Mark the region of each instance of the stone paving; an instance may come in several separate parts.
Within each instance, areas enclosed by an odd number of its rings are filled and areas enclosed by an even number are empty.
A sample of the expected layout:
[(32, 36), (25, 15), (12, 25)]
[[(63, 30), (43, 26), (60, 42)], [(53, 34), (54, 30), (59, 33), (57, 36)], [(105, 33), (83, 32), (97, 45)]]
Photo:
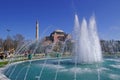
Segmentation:
[(0, 80), (11, 80), (7, 78), (3, 73), (4, 68), (0, 68)]

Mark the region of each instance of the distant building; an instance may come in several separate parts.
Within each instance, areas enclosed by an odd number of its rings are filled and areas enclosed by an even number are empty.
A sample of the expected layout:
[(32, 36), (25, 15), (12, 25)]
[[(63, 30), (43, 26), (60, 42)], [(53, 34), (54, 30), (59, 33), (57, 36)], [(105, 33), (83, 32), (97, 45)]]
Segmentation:
[(71, 35), (70, 34), (66, 34), (63, 30), (57, 30), (53, 31), (51, 34), (50, 32), (50, 36), (47, 36), (43, 38), (42, 42), (42, 46), (44, 46), (44, 49), (45, 53), (57, 52), (61, 52), (62, 48), (64, 44), (65, 40), (67, 40), (67, 41), (66, 45), (70, 45), (64, 49), (66, 50), (64, 51), (71, 51), (72, 50), (71, 47), (72, 43), (71, 42)]
[(69, 34), (67, 34), (62, 30), (57, 30), (53, 31), (50, 35), (51, 36), (46, 36), (45, 39), (46, 41), (50, 41), (49, 40), (53, 42), (54, 43), (61, 41), (63, 41), (64, 42), (68, 35)]
[(63, 30), (57, 30), (53, 31), (51, 34), (50, 32), (50, 36), (43, 37), (45, 38), (42, 40), (43, 47), (44, 46), (51, 46), (53, 42), (54, 43), (56, 44), (54, 45), (57, 45), (61, 43), (61, 44), (66, 40), (71, 41), (71, 35), (70, 34), (66, 34)]

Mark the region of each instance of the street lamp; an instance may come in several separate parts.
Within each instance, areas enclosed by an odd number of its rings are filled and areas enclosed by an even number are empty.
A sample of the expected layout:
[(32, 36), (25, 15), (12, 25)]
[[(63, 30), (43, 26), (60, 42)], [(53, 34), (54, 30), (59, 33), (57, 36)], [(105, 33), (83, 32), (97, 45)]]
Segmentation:
[[(6, 29), (7, 33), (8, 31), (8, 36), (11, 36), (9, 34), (11, 30), (10, 29)], [(10, 41), (8, 44), (8, 51), (10, 51)]]
[(9, 36), (9, 32), (12, 31), (10, 29), (6, 29), (6, 30), (8, 33)]

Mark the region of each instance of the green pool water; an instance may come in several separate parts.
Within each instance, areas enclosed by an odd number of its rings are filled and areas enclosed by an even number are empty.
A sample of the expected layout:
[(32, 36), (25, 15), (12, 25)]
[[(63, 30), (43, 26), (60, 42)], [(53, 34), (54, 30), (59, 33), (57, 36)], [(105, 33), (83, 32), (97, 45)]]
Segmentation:
[[(76, 68), (74, 62), (73, 64), (71, 59), (60, 59), (62, 60), (57, 59), (41, 60), (31, 61), (31, 64), (30, 61), (25, 62), (14, 65), (9, 66), (4, 72), (5, 75), (12, 80), (43, 80), (73, 80), (77, 79), (75, 80), (120, 80), (120, 58), (114, 59), (116, 58), (104, 58), (103, 62), (99, 63), (89, 64), (77, 64)], [(60, 65), (58, 65), (58, 63), (60, 60)], [(41, 78), (40, 79), (38, 79), (39, 77)], [(40, 73), (41, 75), (41, 77), (40, 77)], [(56, 75), (57, 72), (57, 77)]]

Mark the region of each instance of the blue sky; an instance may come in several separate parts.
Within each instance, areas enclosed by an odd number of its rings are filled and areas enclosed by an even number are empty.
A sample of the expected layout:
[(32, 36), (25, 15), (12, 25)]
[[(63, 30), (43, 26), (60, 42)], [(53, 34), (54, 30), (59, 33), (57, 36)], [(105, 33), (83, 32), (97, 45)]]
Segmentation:
[[(49, 33), (56, 29), (61, 29), (65, 31), (67, 33), (71, 33), (73, 29), (74, 23), (74, 16), (75, 12), (77, 12), (80, 22), (81, 22), (83, 17), (85, 17), (89, 22), (89, 18), (93, 15), (91, 14), (95, 13), (95, 15), (97, 23), (97, 27), (100, 38), (101, 39), (111, 39), (120, 40), (120, 0), (0, 0), (0, 38), (6, 38), (6, 37), (8, 34), (12, 36), (19, 33), (20, 34), (25, 35), (23, 36), (27, 39), (35, 39), (35, 24), (37, 19), (39, 21), (40, 29), (40, 35), (42, 36), (49, 35)], [(9, 33), (5, 30), (8, 29), (12, 30)]]

